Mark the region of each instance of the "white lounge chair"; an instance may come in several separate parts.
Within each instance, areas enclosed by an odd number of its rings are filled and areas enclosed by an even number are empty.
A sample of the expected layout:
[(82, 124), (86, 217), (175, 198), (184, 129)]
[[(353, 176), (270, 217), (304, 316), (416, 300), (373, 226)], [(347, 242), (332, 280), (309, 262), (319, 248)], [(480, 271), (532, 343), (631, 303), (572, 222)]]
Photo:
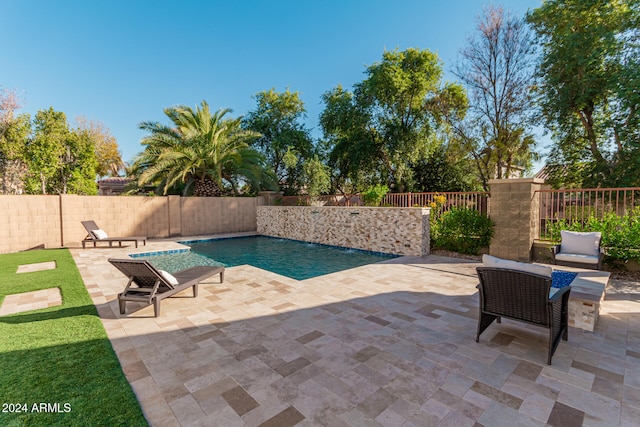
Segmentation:
[(598, 270), (602, 269), (602, 263), (604, 256), (604, 252), (601, 246), (601, 232), (576, 232), (561, 230), (561, 244), (553, 247), (554, 259), (555, 264), (559, 265)]

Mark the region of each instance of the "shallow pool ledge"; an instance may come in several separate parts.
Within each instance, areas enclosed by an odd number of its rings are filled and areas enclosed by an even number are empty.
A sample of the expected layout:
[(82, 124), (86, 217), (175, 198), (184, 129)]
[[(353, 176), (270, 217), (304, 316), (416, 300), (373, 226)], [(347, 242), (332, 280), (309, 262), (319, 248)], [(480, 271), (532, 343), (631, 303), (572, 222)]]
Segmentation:
[(257, 230), (259, 234), (290, 239), (399, 255), (423, 256), (430, 254), (430, 229), (429, 224), (430, 208), (357, 207), (303, 206), (257, 206)]

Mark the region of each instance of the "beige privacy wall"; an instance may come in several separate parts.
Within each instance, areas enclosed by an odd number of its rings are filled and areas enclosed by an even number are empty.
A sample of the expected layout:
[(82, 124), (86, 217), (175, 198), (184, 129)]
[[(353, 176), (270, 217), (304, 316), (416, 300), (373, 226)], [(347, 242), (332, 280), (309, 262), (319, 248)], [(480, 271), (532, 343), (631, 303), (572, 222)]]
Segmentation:
[(48, 247), (60, 246), (61, 229), (60, 212), (60, 196), (43, 196), (31, 195), (9, 196), (0, 195), (0, 253), (18, 251), (44, 244)]
[(0, 253), (20, 251), (41, 245), (50, 248), (65, 246), (78, 246), (87, 233), (80, 221), (93, 220), (111, 236), (142, 236), (157, 238), (252, 231), (256, 230), (256, 208), (259, 198), (240, 197), (236, 198), (205, 198), (172, 196), (160, 197), (128, 196), (92, 196), (62, 195), (50, 196), (0, 195)]
[(430, 247), (429, 222), (430, 208), (383, 208), (361, 207), (309, 207), (257, 206), (257, 230), (259, 234), (324, 244), (402, 255), (413, 255), (420, 256), (429, 254)]

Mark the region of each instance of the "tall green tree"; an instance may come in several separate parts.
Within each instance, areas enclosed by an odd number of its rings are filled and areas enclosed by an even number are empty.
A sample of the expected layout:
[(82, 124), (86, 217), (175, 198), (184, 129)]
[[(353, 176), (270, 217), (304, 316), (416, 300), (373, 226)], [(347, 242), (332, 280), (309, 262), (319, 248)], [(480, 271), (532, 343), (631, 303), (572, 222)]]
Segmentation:
[(100, 122), (88, 120), (82, 116), (76, 119), (78, 127), (78, 131), (85, 133), (90, 138), (95, 149), (95, 155), (97, 162), (96, 172), (99, 177), (108, 176), (118, 176), (120, 172), (124, 170), (126, 166), (124, 162), (115, 137), (111, 133), (108, 127)]
[(55, 192), (62, 194), (78, 194), (93, 195), (97, 193), (96, 174), (98, 163), (96, 156), (95, 143), (90, 133), (85, 130), (75, 129), (70, 131), (65, 141), (64, 150), (60, 160), (59, 173), (56, 178), (55, 183)]
[(47, 110), (39, 110), (34, 117), (33, 126), (33, 136), (27, 144), (26, 152), (27, 163), (30, 173), (26, 183), (28, 192), (32, 194), (46, 194), (55, 193), (54, 184), (59, 173), (61, 164), (61, 159), (66, 151), (66, 141), (70, 134), (65, 113), (56, 111), (51, 107)]
[(2, 180), (0, 194), (21, 194), (24, 190), (24, 177), (27, 171), (25, 161), (25, 149), (27, 140), (31, 131), (31, 126), (29, 114), (16, 115), (15, 112), (19, 107), (15, 92), (2, 89), (0, 89), (0, 173)]
[[(553, 138), (551, 162), (566, 165), (565, 173), (554, 178), (555, 185), (611, 186), (640, 185), (640, 119), (637, 111), (640, 105), (640, 2), (636, 0), (548, 0), (528, 14), (527, 18), (542, 45), (542, 55), (538, 68), (538, 90), (541, 115)], [(574, 182), (563, 182), (567, 176), (574, 177)]]
[(310, 157), (313, 145), (309, 132), (300, 121), (305, 117), (306, 110), (298, 92), (292, 92), (288, 89), (284, 92), (278, 92), (273, 88), (255, 95), (257, 106), (249, 112), (242, 121), (243, 128), (259, 133), (259, 137), (251, 145), (264, 155), (281, 188), (287, 194), (296, 194), (302, 186), (302, 165), (304, 160)]
[(436, 54), (427, 50), (409, 49), (403, 51), (385, 51), (381, 61), (368, 67), (365, 80), (355, 85), (353, 93), (339, 86), (323, 95), (324, 109), (319, 119), (326, 140), (331, 147), (330, 158), (340, 180), (352, 180), (360, 189), (370, 184), (387, 183), (395, 191), (404, 191), (411, 181), (411, 163), (416, 161), (427, 153), (439, 121), (441, 103), (439, 98), (448, 98), (455, 101), (446, 105), (452, 108), (464, 108), (466, 97), (458, 84), (442, 83), (442, 65)]
[(306, 193), (311, 196), (317, 196), (328, 192), (331, 188), (331, 179), (329, 167), (321, 161), (318, 155), (306, 160), (303, 166), (303, 178), (306, 189)]
[(33, 194), (97, 194), (97, 187), (95, 181), (97, 164), (95, 156), (94, 146), (87, 134), (79, 130), (71, 130), (68, 125), (65, 113), (50, 108), (38, 111), (33, 121), (33, 134), (27, 142), (25, 150), (25, 162), (29, 170), (25, 184), (27, 192)]
[(451, 123), (458, 136), (458, 140), (472, 156), (478, 176), (486, 192), (489, 179), (509, 178), (514, 166), (528, 168), (535, 159), (535, 140), (531, 132), (533, 125), (531, 91), (534, 72), (533, 62), (535, 46), (524, 20), (514, 16), (500, 7), (488, 6), (479, 18), (475, 34), (469, 38), (465, 48), (461, 50), (461, 57), (453, 72), (466, 87), (470, 98), (469, 114), (464, 122), (455, 118)]
[(413, 178), (412, 192), (436, 192), (459, 191), (473, 191), (478, 189), (478, 182), (474, 174), (469, 173), (469, 170), (474, 167), (473, 163), (468, 158), (465, 154), (460, 153), (444, 144), (439, 144), (428, 155), (412, 164)]
[(138, 185), (157, 184), (165, 195), (172, 187), (182, 185), (185, 196), (193, 183), (195, 196), (220, 196), (225, 188), (225, 184), (231, 187), (234, 193), (238, 192), (242, 180), (253, 184), (253, 188), (259, 188), (262, 180), (268, 177), (264, 172), (264, 157), (259, 153), (249, 147), (260, 134), (241, 128), (241, 118), (229, 119), (224, 117), (232, 111), (226, 108), (213, 113), (205, 100), (195, 110), (187, 106), (165, 107), (164, 112), (171, 121), (169, 126), (156, 122), (142, 122), (140, 128), (151, 133), (142, 140), (145, 149), (134, 162), (134, 170), (139, 174)]

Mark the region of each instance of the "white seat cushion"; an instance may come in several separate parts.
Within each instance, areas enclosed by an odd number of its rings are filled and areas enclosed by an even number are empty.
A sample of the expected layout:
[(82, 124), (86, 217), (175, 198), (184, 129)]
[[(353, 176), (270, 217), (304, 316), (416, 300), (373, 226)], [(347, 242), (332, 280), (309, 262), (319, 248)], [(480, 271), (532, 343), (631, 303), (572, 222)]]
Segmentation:
[(535, 264), (523, 263), (515, 261), (503, 259), (484, 254), (482, 258), (484, 267), (488, 267), (501, 268), (537, 274), (551, 278), (552, 274), (552, 268)]
[(599, 259), (598, 256), (580, 254), (570, 253), (561, 253), (556, 254), (555, 259), (558, 261), (571, 262), (589, 264), (598, 264)]
[(179, 283), (179, 281), (172, 275), (166, 271), (164, 270), (158, 270), (166, 281), (173, 286), (177, 286)]
[(599, 253), (599, 247), (601, 236), (601, 232), (575, 232), (563, 230), (561, 232), (561, 246), (560, 253), (569, 254), (578, 254), (598, 257)]
[(91, 233), (96, 239), (100, 240), (108, 238), (108, 236), (106, 232), (105, 232), (101, 229), (95, 229), (97, 230), (92, 230)]

